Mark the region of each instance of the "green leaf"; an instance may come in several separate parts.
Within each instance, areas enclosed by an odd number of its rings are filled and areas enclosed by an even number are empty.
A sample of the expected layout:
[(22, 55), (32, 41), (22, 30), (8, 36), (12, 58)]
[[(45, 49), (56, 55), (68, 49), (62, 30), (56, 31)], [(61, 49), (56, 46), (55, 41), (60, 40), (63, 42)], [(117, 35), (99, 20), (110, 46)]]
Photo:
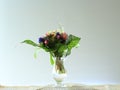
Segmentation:
[(35, 47), (37, 46), (38, 48), (38, 44), (37, 44), (31, 40), (25, 40), (21, 43), (25, 43), (31, 45)]
[(54, 62), (51, 52), (50, 55), (50, 62), (52, 66), (54, 63)]
[(37, 54), (35, 50), (34, 55), (35, 60), (37, 58)]
[(77, 37), (73, 35), (70, 35), (69, 37), (68, 46), (69, 51), (70, 50), (74, 47), (77, 46), (81, 38)]
[(58, 49), (58, 53), (60, 53), (62, 55), (67, 48), (67, 46), (65, 45), (60, 45), (62, 46)]
[(36, 48), (34, 54), (34, 58), (36, 59), (37, 58), (37, 54), (40, 49), (41, 48)]
[(66, 53), (66, 57), (67, 56), (71, 54), (71, 50), (68, 49)]

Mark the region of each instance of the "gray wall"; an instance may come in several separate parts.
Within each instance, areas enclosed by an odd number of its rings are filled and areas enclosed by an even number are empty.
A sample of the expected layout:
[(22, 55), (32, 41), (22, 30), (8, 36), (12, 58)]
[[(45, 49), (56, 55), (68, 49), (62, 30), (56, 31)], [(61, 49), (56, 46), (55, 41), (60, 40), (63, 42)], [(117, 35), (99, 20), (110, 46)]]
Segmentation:
[(47, 31), (52, 30), (58, 28), (59, 24), (63, 25), (66, 32), (70, 34), (71, 33), (78, 36), (82, 38), (80, 43), (80, 47), (76, 49), (73, 49), (72, 53), (66, 60), (65, 65), (68, 72), (68, 76), (64, 82), (69, 83), (94, 84), (116, 84), (120, 83), (120, 69), (119, 71), (120, 65), (120, 0), (0, 0), (0, 84), (7, 85), (41, 85), (50, 84), (55, 82), (52, 78), (52, 67), (49, 62), (49, 54), (41, 50), (38, 55), (38, 59), (34, 59), (33, 55), (34, 53), (34, 47), (24, 44), (19, 43), (25, 39), (30, 39), (37, 42), (38, 37), (43, 36)]

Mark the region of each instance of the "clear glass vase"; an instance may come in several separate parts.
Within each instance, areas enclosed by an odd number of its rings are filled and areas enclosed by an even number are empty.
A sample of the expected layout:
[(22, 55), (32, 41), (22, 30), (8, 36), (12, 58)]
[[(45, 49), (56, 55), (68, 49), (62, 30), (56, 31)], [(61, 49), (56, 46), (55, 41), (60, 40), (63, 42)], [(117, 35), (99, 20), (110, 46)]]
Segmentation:
[(64, 58), (60, 57), (55, 57), (55, 62), (53, 66), (53, 77), (56, 82), (56, 86), (59, 87), (65, 86), (62, 84), (62, 83), (65, 78), (67, 75), (66, 68), (65, 70), (64, 63)]

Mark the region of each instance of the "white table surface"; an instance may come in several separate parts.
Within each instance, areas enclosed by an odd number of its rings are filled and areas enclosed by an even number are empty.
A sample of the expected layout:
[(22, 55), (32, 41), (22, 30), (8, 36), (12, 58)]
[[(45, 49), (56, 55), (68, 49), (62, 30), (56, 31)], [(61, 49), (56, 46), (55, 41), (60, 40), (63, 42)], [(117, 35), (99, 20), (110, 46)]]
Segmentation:
[(92, 87), (86, 86), (88, 85), (83, 85), (71, 84), (67, 84), (65, 85), (61, 87), (60, 87), (53, 85), (39, 86), (4, 86), (0, 88), (0, 90), (98, 90), (100, 89), (95, 89)]
[(53, 85), (38, 86), (12, 86), (0, 85), (0, 90), (95, 90), (93, 89), (98, 90), (120, 90), (120, 84), (107, 84), (103, 85), (105, 84), (101, 85), (88, 85), (74, 84), (67, 84), (67, 88), (65, 87), (60, 88), (59, 86), (59, 88), (53, 87)]

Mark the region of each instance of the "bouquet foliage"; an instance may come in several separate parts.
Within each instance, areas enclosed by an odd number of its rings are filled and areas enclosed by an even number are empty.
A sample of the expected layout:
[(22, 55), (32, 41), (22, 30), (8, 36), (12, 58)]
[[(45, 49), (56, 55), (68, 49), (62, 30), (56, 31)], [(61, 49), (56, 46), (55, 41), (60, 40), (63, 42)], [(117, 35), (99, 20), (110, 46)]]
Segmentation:
[(53, 57), (59, 57), (57, 58), (65, 57), (71, 54), (71, 52), (72, 48), (76, 47), (78, 45), (81, 38), (78, 37), (71, 34), (69, 35), (65, 32), (61, 30), (57, 31), (59, 30), (55, 30), (53, 31), (47, 32), (45, 36), (41, 37), (39, 37), (38, 42), (39, 43), (36, 43), (31, 40), (25, 40), (21, 43), (25, 43), (31, 45), (35, 47), (41, 48), (47, 52), (51, 53), (50, 54), (50, 60), (51, 64), (55, 64), (54, 63)]

